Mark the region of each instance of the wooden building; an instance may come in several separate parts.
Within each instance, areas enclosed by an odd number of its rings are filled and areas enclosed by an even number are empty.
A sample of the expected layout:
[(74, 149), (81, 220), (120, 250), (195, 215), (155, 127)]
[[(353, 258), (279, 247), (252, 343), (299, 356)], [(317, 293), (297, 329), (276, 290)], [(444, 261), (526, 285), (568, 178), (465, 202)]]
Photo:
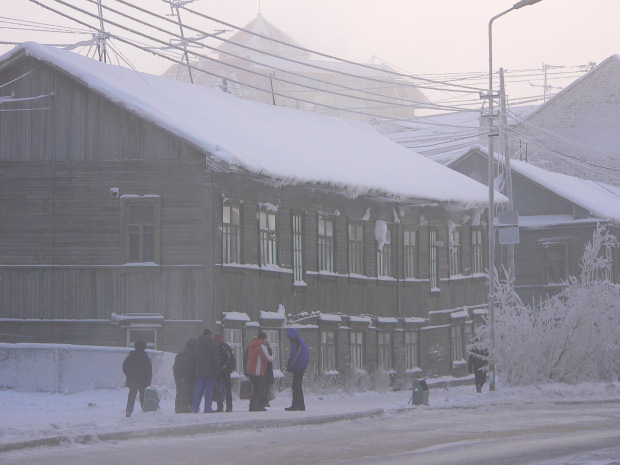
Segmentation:
[(314, 367), (322, 372), (379, 367), (392, 371), (401, 358), (409, 371), (430, 375), (464, 375), (464, 347), (475, 323), (474, 311), (486, 302), (486, 186), (388, 141), (368, 125), (242, 100), (225, 93), (105, 64), (61, 50), (27, 42), (0, 58), (0, 339), (6, 342), (48, 342), (124, 346), (142, 338), (153, 348), (175, 352), (205, 327), (219, 328), (238, 349), (252, 338), (258, 325), (268, 330), (281, 358), (286, 356), (285, 326), (295, 323), (312, 346)]
[[(514, 246), (515, 266), (515, 289), (526, 304), (559, 292), (564, 288), (569, 276), (579, 276), (585, 244), (591, 241), (597, 227), (602, 225), (620, 241), (620, 188), (545, 170), (518, 160), (511, 160), (514, 210), (518, 212), (519, 237), (520, 242)], [(467, 150), (456, 151), (434, 158), (451, 168), (483, 183), (488, 181), (488, 153), (486, 149), (475, 146)], [(620, 246), (606, 251), (612, 260), (612, 268), (608, 271), (612, 282), (620, 283)], [(508, 246), (497, 243), (496, 256), (498, 269), (508, 268)], [(496, 162), (497, 185), (504, 185), (505, 169), (500, 161)]]

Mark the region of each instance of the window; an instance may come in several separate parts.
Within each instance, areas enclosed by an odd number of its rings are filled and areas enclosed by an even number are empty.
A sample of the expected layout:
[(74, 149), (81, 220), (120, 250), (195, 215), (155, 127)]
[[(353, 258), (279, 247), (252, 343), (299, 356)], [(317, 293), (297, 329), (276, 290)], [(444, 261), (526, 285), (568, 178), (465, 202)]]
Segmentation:
[(124, 255), (126, 263), (159, 263), (160, 223), (160, 197), (136, 197), (124, 198), (122, 204), (124, 211), (123, 218), (124, 224), (123, 226), (125, 238), (124, 243)]
[(336, 353), (335, 336), (335, 332), (327, 330), (325, 331), (321, 331), (321, 343), (320, 347), (321, 363), (321, 368), (322, 372), (332, 372), (336, 370)]
[(458, 362), (464, 360), (463, 349), (463, 325), (457, 325), (455, 326), (451, 326), (451, 342), (452, 358), (452, 362)]
[(405, 360), (405, 366), (406, 370), (412, 370), (419, 367), (418, 344), (418, 331), (405, 331), (404, 336)]
[(277, 263), (276, 223), (276, 217), (275, 213), (262, 210), (259, 213), (260, 254), (261, 265), (276, 265)]
[(437, 231), (432, 229), (429, 232), (429, 278), (431, 290), (434, 290), (438, 288), (438, 256), (437, 235)]
[(391, 263), (391, 257), (392, 259), (391, 250), (391, 230), (388, 225), (385, 236), (383, 245), (380, 248), (380, 243), (378, 243), (377, 254), (377, 270), (378, 276), (392, 276)]
[(142, 327), (137, 325), (134, 327), (128, 327), (127, 332), (127, 347), (133, 347), (136, 341), (145, 341), (147, 349), (157, 349), (157, 332), (156, 328)]
[(355, 369), (362, 370), (364, 369), (364, 354), (363, 337), (364, 333), (361, 331), (350, 331), (350, 347), (351, 363), (351, 367)]
[(224, 341), (228, 343), (232, 350), (237, 362), (236, 373), (243, 373), (243, 357), (244, 351), (242, 341), (242, 329), (232, 329), (224, 328)]
[(263, 330), (267, 337), (266, 341), (267, 341), (271, 349), (271, 353), (275, 356), (275, 360), (273, 363), (273, 370), (280, 370), (280, 363), (279, 340), (279, 334), (277, 330)]
[(294, 281), (299, 282), (303, 281), (303, 229), (302, 216), (298, 214), (293, 214), (292, 217), (293, 251), (293, 265)]
[(222, 226), (222, 259), (223, 263), (241, 263), (241, 231), (240, 208), (236, 206), (223, 205)]
[(319, 215), (318, 224), (318, 237), (319, 271), (327, 271), (334, 272), (334, 241), (333, 220)]
[(461, 261), (461, 236), (460, 229), (454, 227), (449, 233), (449, 260), (450, 276), (458, 275), (462, 274)]
[(620, 248), (618, 245), (606, 247), (604, 251), (606, 260), (608, 261), (608, 266), (605, 272), (605, 279), (606, 279), (613, 283), (620, 283)]
[(477, 228), (472, 228), (472, 273), (484, 273), (483, 264), (484, 264), (483, 255), (483, 233), (482, 228), (475, 227)]
[(545, 280), (547, 284), (552, 284), (561, 283), (567, 280), (568, 276), (567, 261), (567, 244), (563, 243), (549, 243), (545, 245), (544, 253), (545, 267)]
[(391, 370), (393, 366), (392, 361), (392, 338), (390, 332), (384, 332), (378, 331), (378, 355), (379, 367), (385, 371)]
[(348, 224), (348, 247), (349, 269), (349, 273), (361, 275), (364, 273), (363, 264), (363, 226), (359, 224)]
[(404, 273), (404, 278), (415, 278), (417, 273), (416, 253), (417, 241), (417, 236), (415, 230), (405, 230), (404, 233), (403, 247)]

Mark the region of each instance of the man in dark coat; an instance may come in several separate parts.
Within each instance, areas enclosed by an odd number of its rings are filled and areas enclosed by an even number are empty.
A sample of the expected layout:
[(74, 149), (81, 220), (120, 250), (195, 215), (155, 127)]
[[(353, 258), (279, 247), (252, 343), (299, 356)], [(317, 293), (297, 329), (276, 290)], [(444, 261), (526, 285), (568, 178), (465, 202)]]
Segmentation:
[(285, 408), (288, 411), (305, 411), (305, 404), (302, 386), (304, 373), (309, 363), (309, 350), (307, 345), (295, 329), (291, 328), (287, 331), (287, 336), (290, 342), (290, 353), (287, 365), (287, 370), (293, 374), (292, 391), (292, 406)]
[(488, 362), (489, 351), (480, 343), (480, 341), (476, 338), (471, 348), (468, 360), (468, 367), (469, 373), (474, 373), (475, 377), (475, 385), (478, 393), (482, 393), (482, 388), (486, 381), (486, 366)]
[(149, 356), (145, 353), (146, 345), (145, 341), (136, 341), (134, 345), (135, 350), (131, 351), (123, 363), (123, 372), (126, 376), (126, 385), (129, 389), (128, 398), (126, 408), (126, 417), (130, 417), (133, 411), (137, 393), (139, 392), (141, 406), (143, 409), (144, 403), (145, 388), (151, 384), (152, 376), (152, 365)]
[(213, 338), (218, 343), (218, 347), (220, 359), (221, 375), (221, 382), (216, 383), (220, 391), (220, 396), (216, 399), (217, 405), (217, 411), (220, 412), (224, 410), (224, 400), (226, 403), (226, 412), (232, 412), (232, 391), (231, 374), (236, 368), (236, 359), (230, 347), (223, 339), (221, 335), (214, 335)]
[(176, 386), (175, 413), (188, 413), (192, 412), (192, 406), (195, 389), (195, 382), (194, 351), (197, 340), (191, 337), (186, 343), (186, 348), (176, 355), (173, 367), (173, 374)]
[(204, 412), (209, 413), (213, 412), (211, 405), (212, 401), (213, 388), (216, 381), (221, 375), (220, 363), (218, 347), (209, 329), (205, 329), (202, 336), (198, 337), (195, 350), (195, 359), (194, 363), (196, 379), (192, 410), (195, 414), (199, 412), (200, 405), (203, 395), (205, 399)]

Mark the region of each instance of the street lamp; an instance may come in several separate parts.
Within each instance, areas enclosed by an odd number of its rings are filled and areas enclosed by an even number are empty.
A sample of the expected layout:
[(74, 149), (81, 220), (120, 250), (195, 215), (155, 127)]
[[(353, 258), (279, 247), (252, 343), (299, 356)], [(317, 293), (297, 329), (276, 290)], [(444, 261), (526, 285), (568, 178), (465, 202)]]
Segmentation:
[[(489, 87), (488, 91), (489, 107), (488, 165), (488, 184), (489, 206), (488, 249), (489, 283), (489, 316), (490, 320), (489, 329), (489, 353), (494, 357), (495, 343), (495, 317), (494, 298), (495, 288), (494, 284), (495, 254), (494, 208), (494, 155), (493, 138), (498, 135), (493, 131), (493, 79), (492, 56), (492, 25), (494, 20), (514, 10), (540, 2), (541, 0), (521, 0), (508, 9), (491, 18), (488, 25), (489, 51)], [(496, 379), (495, 372), (495, 365), (492, 359), (489, 364), (489, 368), (491, 376), (490, 383), (490, 390), (494, 392)]]

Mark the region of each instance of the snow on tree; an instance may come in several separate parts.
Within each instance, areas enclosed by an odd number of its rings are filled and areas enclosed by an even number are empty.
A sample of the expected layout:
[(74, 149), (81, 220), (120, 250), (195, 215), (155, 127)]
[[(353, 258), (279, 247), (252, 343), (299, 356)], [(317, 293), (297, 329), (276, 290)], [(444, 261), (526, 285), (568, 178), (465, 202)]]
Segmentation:
[[(510, 386), (552, 382), (617, 381), (620, 369), (620, 285), (611, 282), (609, 270), (612, 264), (608, 250), (618, 244), (617, 239), (600, 226), (594, 233), (592, 241), (586, 244), (579, 277), (571, 276), (562, 292), (535, 305), (524, 305), (514, 291), (511, 281), (496, 280), (495, 333), (495, 349), (491, 357), (496, 365), (498, 377), (504, 385)], [(478, 335), (488, 342), (488, 328), (482, 327)]]

